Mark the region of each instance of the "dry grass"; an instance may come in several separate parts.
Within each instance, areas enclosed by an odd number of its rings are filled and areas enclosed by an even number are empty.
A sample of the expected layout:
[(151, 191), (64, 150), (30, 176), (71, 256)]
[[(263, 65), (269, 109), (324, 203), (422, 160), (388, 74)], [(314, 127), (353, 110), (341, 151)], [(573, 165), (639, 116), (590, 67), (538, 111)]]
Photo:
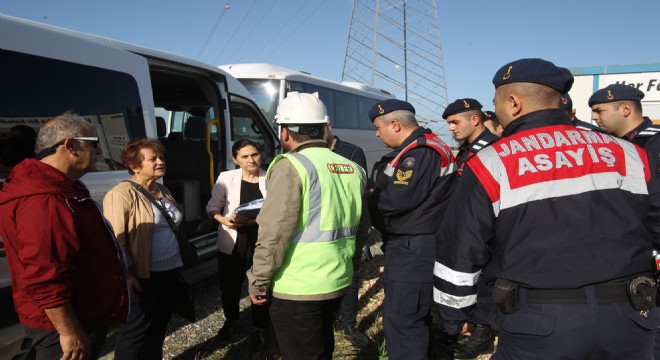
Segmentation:
[[(238, 333), (227, 342), (219, 342), (213, 337), (224, 321), (216, 282), (218, 278), (214, 278), (195, 285), (197, 322), (191, 324), (174, 316), (171, 322), (164, 348), (164, 359), (202, 359), (217, 360), (244, 359), (280, 359), (274, 334), (270, 333), (266, 336), (266, 346), (263, 352), (252, 354), (248, 351), (249, 317), (249, 299), (246, 295), (240, 306), (243, 312)], [(334, 359), (387, 359), (384, 344), (384, 336), (381, 313), (384, 294), (382, 283), (383, 259), (382, 254), (376, 254), (370, 263), (363, 263), (360, 269), (362, 284), (359, 295), (358, 327), (374, 341), (364, 348), (357, 348), (344, 338), (341, 331), (335, 332), (335, 346)], [(439, 346), (433, 346), (430, 358), (436, 360), (450, 359)], [(107, 350), (102, 360), (112, 360), (112, 353)], [(111, 335), (106, 347), (112, 349), (114, 340)], [(486, 355), (476, 358), (480, 360), (488, 359), (491, 355)], [(434, 320), (434, 326), (438, 326), (438, 322)]]

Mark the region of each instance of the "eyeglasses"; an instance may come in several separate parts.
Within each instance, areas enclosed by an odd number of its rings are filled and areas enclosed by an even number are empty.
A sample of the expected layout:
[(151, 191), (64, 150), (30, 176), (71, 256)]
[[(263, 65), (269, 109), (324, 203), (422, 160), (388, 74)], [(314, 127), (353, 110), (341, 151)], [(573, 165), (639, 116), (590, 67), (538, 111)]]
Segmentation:
[[(35, 159), (40, 160), (47, 156), (54, 154), (57, 148), (58, 147), (64, 144), (67, 139), (63, 139), (55, 144), (43, 150), (35, 155)], [(99, 137), (73, 137), (73, 139), (81, 141), (90, 141), (93, 148), (97, 150), (99, 142)]]
[(90, 141), (94, 149), (98, 148), (99, 142), (99, 138), (97, 137), (75, 137), (72, 139), (83, 141)]

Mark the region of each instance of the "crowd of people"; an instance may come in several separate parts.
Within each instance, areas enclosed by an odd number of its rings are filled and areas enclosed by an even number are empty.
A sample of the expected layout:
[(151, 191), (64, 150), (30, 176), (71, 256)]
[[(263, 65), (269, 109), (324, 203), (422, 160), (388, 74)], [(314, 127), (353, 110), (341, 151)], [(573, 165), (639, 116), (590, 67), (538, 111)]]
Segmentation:
[[(660, 199), (658, 189), (660, 154), (660, 128), (642, 115), (642, 91), (619, 83), (594, 92), (589, 101), (597, 127), (576, 118), (569, 92), (574, 78), (568, 70), (542, 59), (521, 59), (502, 66), (493, 76), (495, 111), (486, 111), (476, 99), (460, 98), (448, 105), (442, 116), (460, 146), (456, 155), (436, 134), (418, 124), (413, 104), (395, 99), (377, 102), (368, 113), (378, 136), (391, 151), (374, 165), (369, 183), (363, 150), (334, 136), (326, 108), (316, 94), (292, 92), (280, 102), (275, 119), (284, 151), (263, 171), (258, 144), (246, 139), (233, 143), (232, 159), (238, 168), (220, 173), (205, 210), (218, 224), (218, 268), (225, 323), (217, 332), (217, 340), (228, 340), (237, 330), (241, 292), (246, 279), (251, 302), (250, 350), (259, 351), (264, 345), (264, 330), (273, 328), (283, 359), (333, 359), (335, 330), (339, 330), (356, 346), (366, 346), (372, 340), (357, 328), (359, 278), (357, 271), (365, 242), (373, 227), (383, 236), (385, 300), (381, 311), (388, 359), (429, 359), (432, 344), (438, 344), (457, 360), (494, 352), (492, 359), (643, 359), (660, 358), (655, 346), (660, 318), (656, 303), (658, 288), (653, 249), (660, 247)], [(160, 359), (170, 315), (186, 304), (180, 272), (182, 265), (177, 227), (184, 217), (170, 191), (158, 182), (166, 173), (164, 147), (158, 140), (136, 139), (126, 144), (121, 159), (131, 178), (108, 191), (100, 208), (79, 179), (94, 168), (99, 141), (88, 124), (76, 114), (64, 114), (44, 123), (36, 137), (34, 156), (15, 165), (0, 190), (0, 233), (7, 249), (17, 313), (32, 343), (29, 359), (97, 359), (109, 327), (119, 325), (115, 355), (117, 359)], [(256, 200), (264, 202), (255, 218), (237, 212), (239, 206)], [(439, 315), (442, 334), (431, 335), (434, 303)]]

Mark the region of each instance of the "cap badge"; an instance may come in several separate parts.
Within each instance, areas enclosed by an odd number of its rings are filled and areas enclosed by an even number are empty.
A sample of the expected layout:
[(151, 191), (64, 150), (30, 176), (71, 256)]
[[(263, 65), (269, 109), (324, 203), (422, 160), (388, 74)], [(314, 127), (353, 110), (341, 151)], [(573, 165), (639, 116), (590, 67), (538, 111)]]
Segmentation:
[(564, 105), (565, 105), (569, 102), (568, 101), (566, 98), (562, 97), (561, 100)]
[(607, 99), (609, 100), (613, 100), (614, 98), (614, 97), (611, 91), (613, 90), (607, 90), (608, 96), (607, 94)]
[(511, 71), (513, 66), (509, 66), (508, 70), (507, 71), (502, 78), (502, 80), (507, 80), (511, 75)]
[(465, 100), (463, 100), (464, 106), (466, 108), (470, 108), (470, 107), (469, 103)]
[(384, 109), (382, 108), (380, 104), (379, 103), (378, 108), (379, 114), (383, 114), (384, 113)]

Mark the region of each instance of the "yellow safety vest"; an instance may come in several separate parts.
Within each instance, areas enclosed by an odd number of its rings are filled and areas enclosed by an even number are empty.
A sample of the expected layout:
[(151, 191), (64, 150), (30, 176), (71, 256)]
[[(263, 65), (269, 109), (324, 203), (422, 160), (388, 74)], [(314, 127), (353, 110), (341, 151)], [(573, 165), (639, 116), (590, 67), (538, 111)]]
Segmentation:
[(325, 148), (319, 147), (305, 148), (299, 152), (280, 155), (271, 163), (266, 175), (267, 180), (275, 164), (283, 158), (287, 158), (294, 166), (302, 182), (301, 210), (298, 217), (297, 228), (286, 253), (282, 265), (273, 276), (272, 283), (274, 294), (305, 295), (325, 294), (341, 290), (351, 284), (353, 273), (352, 258), (355, 252), (357, 228), (362, 214), (362, 196), (366, 183), (366, 177), (363, 170), (353, 162)]

